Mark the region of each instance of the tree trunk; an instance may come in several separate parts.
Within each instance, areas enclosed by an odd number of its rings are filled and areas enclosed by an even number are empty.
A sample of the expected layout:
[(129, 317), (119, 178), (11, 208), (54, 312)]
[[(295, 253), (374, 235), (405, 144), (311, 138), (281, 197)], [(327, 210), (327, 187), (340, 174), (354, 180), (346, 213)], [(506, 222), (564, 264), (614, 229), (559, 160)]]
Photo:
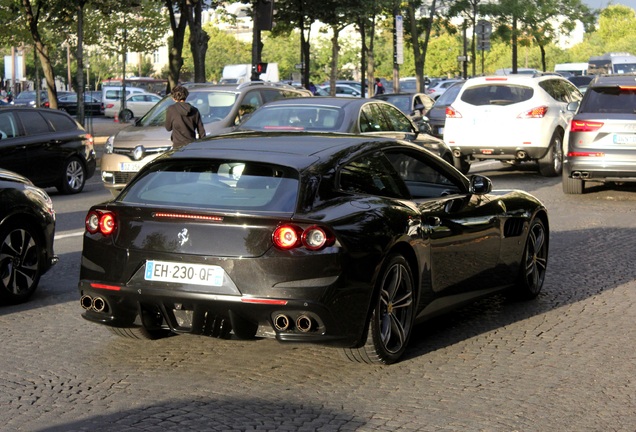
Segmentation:
[[(169, 50), (169, 70), (167, 94), (179, 83), (180, 75), (180, 71), (184, 63), (182, 55), (185, 38), (185, 33), (188, 23), (187, 18), (187, 14), (183, 13), (179, 14), (179, 21), (177, 23), (172, 0), (166, 0), (165, 5), (169, 12), (170, 23), (173, 35)], [(184, 12), (186, 0), (179, 0), (179, 10)]]
[[(416, 91), (421, 93), (425, 89), (424, 76), (424, 57), (420, 48), (419, 37), (415, 15), (414, 6), (410, 1), (407, 8), (407, 12), (409, 17), (411, 38), (413, 50), (416, 76)], [(435, 0), (433, 0), (433, 8), (434, 6)]]
[(330, 67), (330, 95), (335, 96), (336, 83), (337, 77), (338, 64), (339, 52), (340, 47), (339, 44), (339, 33), (340, 29), (335, 24), (332, 28), (333, 37), (331, 38), (332, 43), (332, 57)]
[(198, 83), (206, 82), (205, 63), (205, 58), (208, 46), (209, 36), (202, 28), (202, 0), (190, 0), (188, 10), (188, 23), (190, 30), (190, 45), (193, 58), (194, 68), (194, 81)]
[(41, 38), (38, 28), (38, 23), (33, 13), (30, 0), (22, 0), (22, 4), (25, 10), (26, 19), (28, 27), (34, 42), (34, 46), (41, 64), (47, 86), (47, 90), (50, 106), (53, 109), (57, 109), (57, 90), (55, 86), (55, 76), (48, 52), (48, 48)]
[(539, 44), (541, 54), (542, 70), (544, 72), (546, 72), (547, 68), (546, 67), (546, 56), (545, 47), (543, 44)]
[(361, 38), (361, 88), (363, 96), (367, 92), (366, 77), (365, 69), (366, 67), (366, 54), (367, 50), (366, 39), (366, 29), (365, 22), (364, 18), (359, 18), (358, 25)]
[(77, 100), (78, 104), (77, 109), (77, 119), (80, 124), (84, 125), (85, 114), (84, 93), (84, 82), (83, 49), (83, 40), (84, 2), (79, 2), (77, 8), (77, 27), (78, 31), (77, 52), (76, 56), (77, 64), (76, 81), (77, 79)]

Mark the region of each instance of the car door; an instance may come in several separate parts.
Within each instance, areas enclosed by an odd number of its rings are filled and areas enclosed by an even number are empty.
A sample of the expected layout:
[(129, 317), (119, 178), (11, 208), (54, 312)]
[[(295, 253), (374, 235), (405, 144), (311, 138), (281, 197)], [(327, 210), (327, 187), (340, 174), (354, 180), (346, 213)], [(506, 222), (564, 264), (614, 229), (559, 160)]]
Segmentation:
[(29, 166), (27, 158), (26, 146), (24, 140), (24, 132), (14, 112), (8, 110), (0, 112), (0, 167), (23, 175), (30, 178)]
[(492, 276), (500, 260), (501, 235), (500, 219), (503, 215), (503, 210), (498, 203), (490, 200), (487, 196), (469, 193), (465, 178), (461, 177), (448, 166), (419, 152), (403, 150), (386, 150), (385, 155), (404, 182), (420, 215), (420, 235), (429, 247), (432, 290), (443, 295), (457, 295), (484, 290), (492, 285)]
[[(62, 131), (56, 131), (51, 124), (53, 122), (57, 124), (66, 121), (66, 130), (75, 129), (72, 118), (61, 112), (45, 110), (22, 110), (17, 113), (24, 127), (26, 134), (24, 141), (29, 161), (29, 178), (37, 184), (42, 185), (54, 185), (60, 178), (66, 157), (75, 150), (67, 147), (67, 144), (74, 134)], [(51, 121), (46, 120), (47, 116)]]

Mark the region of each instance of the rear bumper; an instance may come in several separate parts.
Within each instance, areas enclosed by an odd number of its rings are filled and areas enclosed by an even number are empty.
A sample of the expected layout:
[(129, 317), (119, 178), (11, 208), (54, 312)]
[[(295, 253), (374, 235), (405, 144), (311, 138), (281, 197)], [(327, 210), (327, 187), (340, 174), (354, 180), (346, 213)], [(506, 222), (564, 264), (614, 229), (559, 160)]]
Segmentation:
[(338, 288), (340, 281), (338, 277), (324, 278), (327, 286), (306, 288), (300, 286), (293, 288), (294, 298), (257, 297), (242, 295), (224, 295), (162, 289), (131, 287), (122, 286), (119, 290), (97, 288), (87, 280), (80, 281), (81, 304), (84, 309), (82, 317), (89, 321), (114, 327), (144, 327), (150, 329), (168, 329), (175, 333), (186, 333), (216, 337), (226, 337), (231, 328), (248, 325), (256, 328), (256, 337), (275, 338), (282, 342), (308, 342), (335, 346), (350, 347), (358, 344), (365, 325), (368, 306), (367, 294), (353, 299), (349, 290), (346, 301)]
[(484, 159), (507, 160), (537, 160), (545, 156), (548, 148), (544, 147), (532, 147), (524, 146), (508, 147), (494, 146), (490, 147), (486, 146), (454, 146), (450, 146), (454, 156), (459, 158), (480, 160)]
[(605, 159), (589, 157), (583, 157), (575, 158), (569, 157), (564, 163), (564, 172), (566, 176), (570, 178), (594, 181), (607, 181), (636, 182), (636, 161), (609, 161)]

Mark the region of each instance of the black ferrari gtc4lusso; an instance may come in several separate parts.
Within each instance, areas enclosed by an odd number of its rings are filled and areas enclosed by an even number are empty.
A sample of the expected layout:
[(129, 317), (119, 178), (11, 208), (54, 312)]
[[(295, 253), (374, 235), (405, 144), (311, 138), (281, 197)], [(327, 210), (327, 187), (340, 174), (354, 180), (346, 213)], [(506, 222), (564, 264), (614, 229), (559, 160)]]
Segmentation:
[(493, 191), (490, 180), (477, 174), (467, 178), (445, 161), (417, 145), (393, 139), (340, 134), (273, 133), (237, 133), (201, 140), (148, 163), (116, 199), (92, 207), (87, 214), (79, 286), (84, 319), (105, 325), (120, 336), (152, 339), (176, 333), (242, 338), (269, 337), (284, 342), (310, 342), (336, 346), (351, 361), (387, 364), (397, 361), (404, 353), (415, 324), (458, 305), (501, 291), (522, 299), (536, 298), (543, 285), (548, 255), (549, 229), (547, 209), (532, 195), (518, 190)]

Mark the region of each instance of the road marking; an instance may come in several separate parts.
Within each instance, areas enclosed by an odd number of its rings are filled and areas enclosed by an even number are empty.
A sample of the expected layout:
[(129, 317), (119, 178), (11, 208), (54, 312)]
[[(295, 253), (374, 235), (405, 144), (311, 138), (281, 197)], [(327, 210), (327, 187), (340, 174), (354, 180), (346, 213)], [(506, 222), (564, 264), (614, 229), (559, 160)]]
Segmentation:
[(84, 234), (84, 230), (80, 230), (78, 231), (66, 231), (59, 233), (56, 234), (54, 238), (55, 240), (67, 238), (72, 237), (82, 236)]

